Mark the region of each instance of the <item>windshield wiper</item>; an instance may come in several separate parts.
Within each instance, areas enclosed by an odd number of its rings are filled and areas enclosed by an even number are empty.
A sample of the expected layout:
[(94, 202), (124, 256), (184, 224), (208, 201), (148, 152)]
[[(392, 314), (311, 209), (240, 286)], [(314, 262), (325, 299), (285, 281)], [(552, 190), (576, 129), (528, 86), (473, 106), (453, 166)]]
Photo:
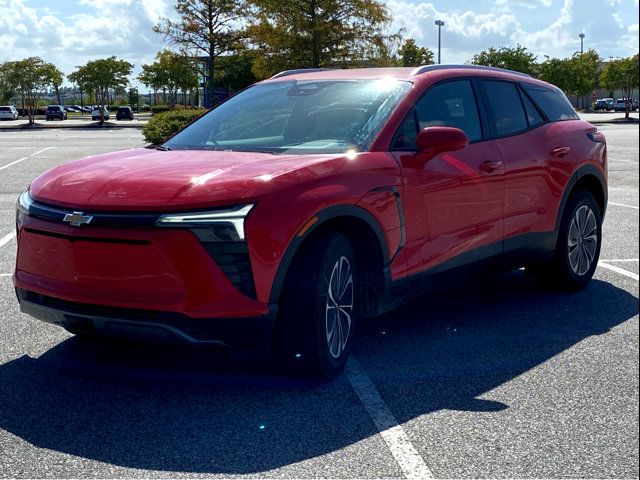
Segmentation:
[(161, 145), (156, 145), (152, 147), (156, 149), (156, 150), (163, 151), (168, 151), (172, 150), (168, 147)]

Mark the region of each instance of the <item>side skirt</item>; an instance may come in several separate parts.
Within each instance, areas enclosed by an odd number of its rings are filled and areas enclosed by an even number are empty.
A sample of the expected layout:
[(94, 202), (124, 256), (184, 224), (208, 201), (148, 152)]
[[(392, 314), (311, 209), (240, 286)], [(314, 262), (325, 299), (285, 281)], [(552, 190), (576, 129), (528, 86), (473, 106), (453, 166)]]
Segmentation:
[(497, 242), (459, 255), (423, 272), (399, 280), (387, 282), (382, 300), (379, 304), (375, 316), (388, 312), (422, 296), (426, 291), (434, 288), (443, 289), (451, 289), (458, 288), (472, 278), (492, 276), (507, 272), (528, 265), (545, 263), (552, 260), (555, 251), (558, 231), (530, 233), (508, 238), (501, 242)]

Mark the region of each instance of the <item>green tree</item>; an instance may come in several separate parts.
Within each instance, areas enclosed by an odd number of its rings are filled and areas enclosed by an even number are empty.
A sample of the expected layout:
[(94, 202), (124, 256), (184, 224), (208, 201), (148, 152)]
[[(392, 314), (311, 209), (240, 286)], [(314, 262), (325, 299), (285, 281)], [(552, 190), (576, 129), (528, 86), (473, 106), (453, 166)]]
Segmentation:
[(8, 104), (15, 94), (15, 87), (9, 80), (8, 75), (10, 64), (10, 62), (0, 63), (0, 104)]
[(339, 66), (343, 67), (367, 64), (367, 62), (377, 63), (388, 55), (386, 42), (389, 36), (384, 32), (391, 19), (388, 9), (380, 0), (252, 0), (252, 24), (248, 29), (249, 38), (256, 47), (259, 53), (254, 63), (254, 72), (258, 78), (265, 78), (279, 71), (298, 68)]
[(46, 92), (54, 83), (53, 73), (58, 70), (52, 64), (44, 62), (40, 57), (30, 57), (24, 60), (9, 62), (5, 63), (6, 73), (6, 81), (13, 86), (21, 97), (23, 105), (26, 110), (31, 125), (35, 123), (35, 115), (39, 102)]
[(249, 52), (245, 52), (240, 54), (220, 57), (218, 63), (218, 67), (215, 79), (215, 83), (216, 87), (224, 88), (229, 93), (243, 89), (256, 82), (256, 78), (252, 70), (254, 60), (254, 56)]
[[(591, 49), (582, 53), (578, 52), (569, 60), (570, 84), (567, 90), (571, 93), (581, 97), (589, 96), (598, 86), (598, 67), (600, 60), (599, 56), (595, 50)], [(589, 104), (588, 100), (584, 103)]]
[[(133, 69), (132, 64), (124, 60), (118, 60), (114, 55), (108, 58), (89, 61), (85, 65), (78, 67), (76, 71), (69, 75), (69, 79), (83, 86), (86, 91), (93, 93), (98, 104), (104, 106), (108, 105), (109, 90), (129, 85), (128, 77)], [(100, 123), (104, 123), (104, 114), (103, 109), (100, 109)]]
[(60, 94), (60, 87), (63, 82), (64, 76), (60, 70), (56, 66), (52, 64), (47, 64), (48, 71), (48, 75), (51, 80), (51, 85), (53, 88), (56, 96), (57, 102), (60, 106), (62, 104)]
[(176, 0), (175, 9), (179, 17), (178, 21), (173, 21), (167, 18), (162, 19), (160, 23), (153, 28), (155, 32), (163, 34), (165, 38), (185, 51), (191, 57), (205, 57), (205, 68), (206, 88), (209, 94), (209, 98), (213, 100), (214, 88), (214, 79), (216, 59), (222, 55), (237, 50), (242, 44), (244, 37), (244, 30), (239, 27), (247, 13), (245, 0)]
[(434, 52), (429, 49), (422, 47), (418, 47), (414, 39), (412, 38), (408, 38), (398, 51), (400, 58), (400, 64), (405, 67), (426, 65), (430, 65), (434, 63)]
[(556, 86), (566, 92), (571, 91), (571, 87), (572, 77), (570, 65), (570, 59), (547, 58), (545, 61), (539, 65), (539, 78)]
[(142, 72), (138, 78), (142, 83), (155, 89), (155, 90), (166, 89), (168, 93), (168, 103), (170, 107), (175, 107), (179, 90), (185, 92), (197, 87), (198, 81), (196, 70), (191, 60), (184, 56), (168, 50), (160, 51), (156, 56), (156, 60), (152, 65), (142, 65)]
[[(639, 87), (640, 82), (639, 73), (640, 69), (639, 56), (637, 53), (635, 56), (612, 61), (608, 62), (600, 74), (600, 84), (605, 88), (612, 91), (617, 90), (621, 90), (624, 98), (630, 99), (634, 90)], [(630, 110), (630, 105), (628, 102), (625, 114), (626, 118), (629, 118)]]
[(502, 47), (498, 49), (492, 47), (475, 55), (470, 61), (471, 64), (478, 65), (497, 67), (516, 71), (531, 75), (536, 74), (536, 55), (529, 51), (524, 47), (518, 44), (515, 48), (507, 47)]

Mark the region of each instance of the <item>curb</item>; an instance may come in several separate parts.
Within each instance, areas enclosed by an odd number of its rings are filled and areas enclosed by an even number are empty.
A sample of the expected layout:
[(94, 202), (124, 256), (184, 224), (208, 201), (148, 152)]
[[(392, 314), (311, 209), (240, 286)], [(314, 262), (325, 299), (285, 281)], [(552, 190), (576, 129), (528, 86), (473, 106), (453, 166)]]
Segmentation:
[(13, 130), (28, 131), (33, 130), (56, 129), (82, 129), (86, 130), (99, 129), (118, 129), (122, 128), (127, 129), (142, 129), (148, 122), (131, 124), (118, 124), (106, 122), (101, 125), (93, 123), (87, 125), (51, 124), (42, 124), (36, 123), (30, 126), (27, 124), (4, 126), (0, 124), (0, 130)]

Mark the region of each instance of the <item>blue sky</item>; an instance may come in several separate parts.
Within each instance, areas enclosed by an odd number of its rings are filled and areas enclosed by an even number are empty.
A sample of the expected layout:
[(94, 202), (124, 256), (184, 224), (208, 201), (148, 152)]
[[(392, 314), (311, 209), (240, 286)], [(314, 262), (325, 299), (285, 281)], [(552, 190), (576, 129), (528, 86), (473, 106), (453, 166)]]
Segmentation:
[[(439, 18), (445, 21), (443, 29), (443, 63), (464, 63), (476, 53), (491, 46), (514, 46), (519, 43), (539, 56), (568, 57), (580, 48), (579, 33), (585, 32), (585, 49), (594, 47), (603, 58), (629, 56), (638, 52), (638, 0), (469, 0), (449, 1), (385, 0), (394, 18), (391, 28), (394, 32), (401, 28), (421, 46), (437, 50), (437, 28), (433, 22)], [(162, 37), (152, 32), (152, 27), (161, 16), (173, 15), (173, 0), (0, 0), (0, 62), (37, 55), (58, 65), (64, 73), (70, 73), (75, 67), (91, 59), (114, 55), (136, 64), (137, 73), (141, 64), (152, 62), (154, 54), (164, 46)]]

